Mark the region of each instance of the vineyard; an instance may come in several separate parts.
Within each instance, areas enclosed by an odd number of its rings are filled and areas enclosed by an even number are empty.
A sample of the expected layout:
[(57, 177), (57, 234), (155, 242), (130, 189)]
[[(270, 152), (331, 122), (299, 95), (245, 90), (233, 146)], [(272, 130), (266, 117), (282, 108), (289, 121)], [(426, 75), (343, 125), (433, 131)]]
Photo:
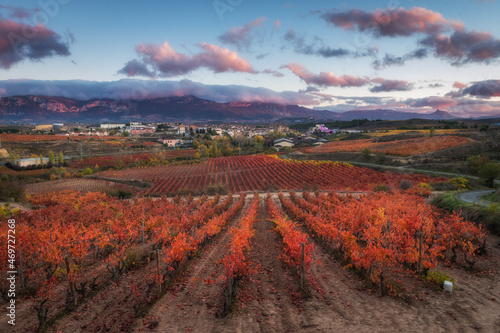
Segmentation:
[[(479, 326), (486, 332), (494, 332), (498, 326), (499, 267), (500, 250), (494, 247), (495, 241), (480, 228), (458, 216), (433, 208), (411, 189), (395, 193), (375, 192), (356, 197), (332, 192), (287, 192), (272, 195), (266, 194), (161, 198), (140, 198), (120, 200), (98, 193), (63, 192), (32, 196), (31, 201), (38, 209), (15, 213), (18, 254), (16, 265), (21, 271), (16, 287), (22, 296), (18, 301), (17, 316), (22, 319), (10, 332), (36, 331), (41, 325), (51, 332), (93, 332), (152, 331), (235, 332), (242, 328), (247, 332), (322, 331), (383, 332), (392, 327), (397, 331), (467, 331)], [(443, 271), (453, 277), (457, 287), (451, 295), (438, 291), (431, 277)], [(6, 247), (0, 247), (0, 258), (7, 263), (8, 253)], [(3, 278), (0, 287), (4, 301), (8, 285)], [(5, 306), (2, 305), (0, 325), (5, 325)], [(6, 235), (7, 224), (0, 224), (0, 232)]]
[(319, 154), (341, 152), (360, 152), (367, 148), (374, 152), (382, 153), (390, 155), (407, 156), (422, 154), (465, 145), (471, 142), (469, 139), (457, 136), (448, 135), (446, 136), (436, 136), (430, 137), (409, 139), (389, 142), (375, 142), (370, 139), (366, 139), (350, 141), (337, 141), (327, 143), (318, 147), (306, 148), (302, 149), (303, 152), (313, 154)]
[(386, 172), (380, 172), (365, 168), (355, 167), (349, 164), (329, 162), (305, 161), (296, 161), (280, 159), (275, 156), (259, 155), (255, 156), (241, 156), (212, 158), (202, 163), (194, 165), (164, 166), (158, 167), (138, 168), (116, 171), (108, 171), (97, 174), (98, 176), (107, 179), (128, 179), (148, 181), (153, 183), (152, 187), (142, 192), (143, 195), (154, 195), (173, 194), (180, 190), (193, 190), (204, 189), (212, 185), (221, 185), (231, 192), (235, 193), (249, 191), (261, 191), (283, 189), (311, 189), (315, 187), (320, 189), (353, 190), (368, 190), (381, 183), (397, 187), (403, 179), (407, 179), (414, 183), (429, 182), (431, 178), (419, 175), (398, 174)]
[(115, 191), (125, 191), (133, 193), (137, 191), (135, 187), (108, 181), (83, 178), (73, 178), (71, 179), (61, 179), (48, 182), (32, 183), (26, 185), (26, 194), (33, 195), (53, 192), (72, 191), (76, 191), (84, 193), (89, 192), (106, 191), (104, 190)]
[(69, 163), (69, 167), (76, 168), (76, 169), (88, 167), (94, 168), (96, 166), (100, 168), (107, 167), (123, 168), (133, 164), (144, 163), (153, 161), (173, 159), (179, 157), (192, 157), (197, 152), (194, 150), (179, 150), (177, 151), (168, 151), (157, 153), (148, 153), (130, 154), (90, 157), (79, 160), (74, 160)]

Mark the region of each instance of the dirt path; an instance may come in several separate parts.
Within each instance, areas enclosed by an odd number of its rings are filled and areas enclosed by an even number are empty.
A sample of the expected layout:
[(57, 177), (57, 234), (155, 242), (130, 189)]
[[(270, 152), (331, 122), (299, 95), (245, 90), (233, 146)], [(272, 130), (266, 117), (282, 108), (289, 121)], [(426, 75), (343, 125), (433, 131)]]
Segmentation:
[(247, 280), (241, 281), (241, 287), (238, 291), (236, 311), (223, 320), (219, 321), (212, 332), (236, 332), (240, 333), (255, 332), (294, 332), (300, 330), (299, 306), (294, 300), (294, 295), (300, 298), (294, 278), (288, 270), (284, 268), (278, 258), (281, 253), (282, 245), (277, 233), (273, 230), (274, 224), (267, 219), (267, 212), (263, 196), (260, 200), (259, 216), (254, 224), (255, 232), (249, 256), (256, 270)]
[(474, 191), (462, 193), (457, 195), (457, 198), (462, 201), (467, 203), (480, 205), (485, 207), (494, 203), (490, 202), (480, 199), (481, 196), (487, 195), (495, 192), (495, 190), (483, 190), (481, 191)]
[[(189, 266), (176, 283), (162, 298), (153, 305), (146, 317), (136, 320), (133, 326), (133, 331), (176, 332), (212, 332), (223, 304), (223, 298), (224, 286), (219, 278), (222, 273), (222, 264), (218, 263), (226, 255), (231, 236), (227, 228), (211, 241), (192, 261)], [(243, 209), (232, 221), (230, 225), (236, 225), (248, 207), (249, 203), (253, 196), (247, 196)]]

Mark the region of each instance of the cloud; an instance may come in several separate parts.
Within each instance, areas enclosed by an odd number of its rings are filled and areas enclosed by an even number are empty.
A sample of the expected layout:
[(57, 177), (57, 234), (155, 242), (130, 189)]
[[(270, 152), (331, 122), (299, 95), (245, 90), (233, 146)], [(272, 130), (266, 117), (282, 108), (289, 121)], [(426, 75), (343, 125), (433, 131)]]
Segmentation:
[(8, 96), (23, 95), (35, 95), (58, 96), (83, 100), (88, 100), (94, 98), (107, 98), (119, 100), (137, 100), (175, 96), (193, 95), (205, 99), (213, 100), (219, 102), (264, 102), (282, 104), (315, 105), (319, 104), (318, 98), (310, 94), (290, 91), (279, 92), (265, 88), (259, 88), (237, 85), (208, 85), (188, 80), (174, 81), (152, 80), (123, 79), (118, 81), (102, 82), (77, 80), (61, 81), (17, 80), (0, 81), (0, 92), (5, 91), (4, 95)]
[(412, 107), (416, 108), (429, 107), (436, 109), (437, 108), (448, 108), (457, 105), (458, 101), (452, 98), (433, 96), (424, 98), (416, 99), (410, 99), (405, 102)]
[(408, 53), (402, 56), (397, 56), (390, 54), (386, 53), (383, 59), (381, 60), (378, 59), (373, 62), (373, 67), (376, 69), (382, 69), (386, 67), (397, 65), (400, 66), (404, 65), (407, 61), (417, 59), (422, 59), (428, 56), (428, 52), (425, 48), (421, 48), (414, 51)]
[(293, 72), (297, 76), (308, 84), (312, 84), (320, 86), (348, 87), (359, 87), (370, 83), (370, 80), (366, 78), (362, 78), (349, 75), (337, 76), (330, 72), (322, 72), (317, 75), (311, 73), (303, 66), (297, 63), (291, 63), (280, 68), (287, 68)]
[(283, 37), (283, 41), (297, 53), (307, 55), (317, 55), (325, 58), (340, 57), (358, 57), (373, 56), (377, 53), (377, 49), (373, 48), (369, 49), (350, 50), (345, 48), (333, 48), (325, 45), (324, 41), (317, 36), (313, 36), (310, 41), (306, 35), (295, 32), (294, 29), (290, 28)]
[(417, 33), (432, 34), (438, 33), (453, 28), (458, 28), (464, 25), (460, 23), (447, 20), (439, 13), (420, 7), (414, 7), (410, 9), (398, 8), (380, 9), (370, 12), (357, 9), (353, 9), (348, 11), (342, 11), (334, 10), (321, 12), (320, 17), (329, 23), (345, 30), (352, 30), (370, 33), (378, 37), (383, 36), (387, 37), (406, 36), (410, 36)]
[(428, 88), (440, 88), (444, 87), (444, 85), (440, 83), (436, 83), (432, 84), (430, 84), (429, 83)]
[[(236, 47), (239, 50), (248, 49), (252, 43), (253, 39), (255, 36), (255, 32), (257, 28), (262, 27), (266, 20), (266, 17), (261, 17), (249, 23), (242, 26), (234, 27), (217, 38), (222, 42), (222, 43)], [(275, 27), (277, 24), (275, 21)], [(279, 29), (279, 22), (278, 27)]]
[(261, 72), (261, 73), (268, 74), (270, 74), (274, 76), (275, 77), (280, 78), (284, 76), (285, 75), (281, 73), (281, 72), (269, 69), (266, 69)]
[(451, 36), (440, 34), (434, 34), (430, 35), (419, 42), (421, 45), (429, 47), (434, 53), (438, 57), (451, 61), (452, 65), (461, 65), (467, 63), (487, 63), (500, 57), (500, 40), (495, 38), (491, 33), (485, 32), (456, 30)]
[(33, 15), (32, 11), (24, 8), (23, 7), (9, 6), (1, 5), (0, 3), (0, 10), (4, 9), (9, 11), (9, 17), (19, 19), (21, 20), (30, 18)]
[(320, 74), (314, 74), (307, 70), (303, 65), (296, 63), (291, 63), (280, 68), (286, 68), (292, 71), (297, 76), (308, 84), (313, 85), (327, 87), (359, 87), (370, 84), (377, 84), (369, 90), (375, 93), (381, 92), (402, 91), (411, 91), (415, 86), (407, 81), (395, 80), (391, 80), (380, 78), (371, 79), (366, 77), (358, 77), (350, 75), (337, 76), (330, 72), (320, 72)]
[(375, 86), (370, 89), (370, 91), (376, 93), (380, 92), (403, 91), (408, 91), (413, 90), (414, 85), (410, 83), (407, 82), (409, 81), (395, 80), (391, 80), (380, 78), (376, 78), (371, 81), (379, 84)]
[(137, 53), (142, 57), (142, 61), (136, 60), (129, 61), (118, 73), (125, 74), (129, 76), (150, 76), (171, 77), (189, 73), (200, 68), (206, 68), (216, 73), (227, 72), (239, 72), (256, 73), (248, 62), (236, 53), (227, 49), (222, 48), (216, 45), (204, 43), (197, 46), (203, 51), (192, 56), (180, 53), (174, 50), (166, 41), (163, 45), (151, 44), (140, 44), (136, 46)]
[(45, 58), (56, 56), (69, 56), (70, 52), (68, 43), (63, 42), (60, 35), (49, 29), (40, 23), (35, 26), (16, 22), (12, 20), (5, 20), (0, 18), (0, 68), (9, 69), (14, 65), (25, 60), (40, 61)]
[(275, 30), (279, 30), (281, 26), (281, 22), (279, 19), (275, 21), (273, 25), (273, 27)]
[(462, 83), (458, 81), (455, 81), (453, 85), (453, 87), (458, 89), (462, 89), (467, 87), (467, 84)]
[(143, 63), (135, 59), (133, 59), (125, 64), (125, 65), (122, 69), (117, 72), (120, 74), (124, 74), (130, 77), (139, 76), (150, 77), (154, 77), (154, 74), (150, 72), (146, 65)]
[(499, 97), (500, 95), (500, 80), (487, 80), (485, 81), (476, 82), (462, 91), (462, 95), (468, 95), (482, 98)]
[(357, 9), (346, 11), (320, 11), (320, 17), (337, 27), (347, 30), (352, 30), (370, 34), (376, 37), (400, 37), (418, 35), (424, 35), (418, 42), (419, 49), (402, 56), (396, 56), (388, 54), (381, 60), (377, 60), (372, 64), (378, 69), (394, 65), (402, 65), (408, 60), (426, 58), (431, 51), (437, 57), (447, 60), (453, 65), (458, 66), (468, 63), (488, 63), (493, 60), (500, 58), (500, 40), (488, 32), (474, 31), (466, 31), (463, 23), (446, 19), (439, 13), (423, 8), (415, 7), (410, 9), (397, 8), (391, 9), (379, 9), (369, 12)]

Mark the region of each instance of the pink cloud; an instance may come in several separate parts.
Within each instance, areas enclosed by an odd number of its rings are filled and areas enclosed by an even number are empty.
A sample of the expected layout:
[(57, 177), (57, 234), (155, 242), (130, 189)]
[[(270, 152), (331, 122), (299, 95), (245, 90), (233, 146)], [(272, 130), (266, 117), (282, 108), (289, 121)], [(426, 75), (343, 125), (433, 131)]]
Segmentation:
[(495, 38), (491, 33), (474, 31), (466, 32), (468, 31), (455, 31), (451, 36), (440, 34), (431, 35), (421, 41), (421, 44), (429, 47), (434, 50), (436, 56), (451, 60), (455, 65), (459, 65), (470, 62), (483, 62), (500, 57), (500, 40)]
[(453, 87), (459, 89), (463, 89), (467, 87), (467, 84), (462, 83), (458, 81), (455, 81), (453, 85)]
[(274, 28), (277, 30), (279, 30), (281, 26), (281, 22), (279, 19), (275, 21), (274, 24)]
[(61, 41), (60, 35), (40, 24), (33, 26), (9, 20), (2, 20), (0, 16), (0, 68), (9, 69), (13, 65), (24, 60), (38, 61), (44, 58), (55, 56), (70, 56), (69, 45)]
[(241, 26), (234, 27), (220, 36), (219, 35), (219, 39), (222, 43), (235, 46), (239, 49), (248, 48), (252, 42), (254, 37), (253, 33), (257, 27), (261, 27), (265, 23), (266, 19), (265, 17), (261, 17), (249, 23)]
[(255, 73), (251, 65), (244, 59), (239, 57), (237, 53), (216, 45), (204, 43), (198, 45), (203, 51), (192, 56), (176, 52), (167, 41), (163, 45), (151, 44), (139, 44), (136, 48), (137, 53), (142, 57), (142, 62), (135, 60), (130, 61), (118, 72), (130, 76), (158, 76), (167, 77), (185, 74), (200, 68), (207, 68), (217, 73), (224, 72), (240, 72)]
[(287, 68), (293, 72), (297, 76), (308, 84), (320, 86), (349, 87), (359, 87), (370, 84), (377, 84), (369, 90), (373, 92), (408, 91), (413, 89), (414, 85), (408, 81), (398, 80), (390, 80), (382, 78), (377, 78), (371, 79), (367, 77), (359, 77), (348, 75), (338, 76), (329, 71), (327, 72), (320, 72), (320, 74), (314, 74), (307, 70), (303, 65), (296, 63), (291, 63), (280, 68)]
[(345, 30), (353, 30), (369, 32), (377, 36), (387, 36), (391, 37), (398, 36), (409, 36), (418, 33), (437, 33), (451, 28), (460, 29), (464, 26), (462, 23), (447, 20), (439, 13), (420, 7), (416, 7), (409, 9), (398, 8), (388, 9), (379, 9), (369, 12), (357, 9), (346, 11), (331, 11), (325, 12), (320, 16), (328, 22)]
[(362, 78), (349, 75), (337, 76), (330, 72), (322, 72), (318, 75), (313, 74), (310, 72), (303, 66), (297, 63), (290, 63), (290, 64), (282, 66), (282, 68), (288, 68), (296, 75), (308, 84), (314, 84), (320, 86), (352, 87), (359, 87), (370, 83), (370, 80), (367, 78)]

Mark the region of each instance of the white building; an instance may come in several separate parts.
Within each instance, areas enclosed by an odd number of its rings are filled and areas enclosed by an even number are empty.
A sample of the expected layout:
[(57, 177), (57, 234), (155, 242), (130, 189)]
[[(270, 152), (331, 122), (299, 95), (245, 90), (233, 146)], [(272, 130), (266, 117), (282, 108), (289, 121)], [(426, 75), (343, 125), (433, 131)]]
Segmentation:
[(126, 124), (121, 124), (115, 123), (117, 124), (100, 124), (100, 128), (103, 129), (108, 129), (121, 128), (119, 129), (126, 127)]

